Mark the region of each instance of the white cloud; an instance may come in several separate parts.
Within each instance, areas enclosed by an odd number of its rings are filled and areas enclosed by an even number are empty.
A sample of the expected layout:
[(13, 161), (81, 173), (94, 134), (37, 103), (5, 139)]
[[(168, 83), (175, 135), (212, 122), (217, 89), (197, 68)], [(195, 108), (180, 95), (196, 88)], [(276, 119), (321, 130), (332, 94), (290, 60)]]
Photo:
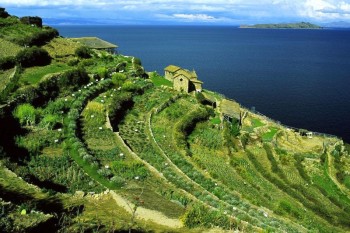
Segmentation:
[(131, 17), (153, 17), (157, 20), (164, 19), (182, 21), (225, 22), (239, 21), (260, 22), (281, 22), (303, 20), (308, 20), (312, 22), (318, 22), (336, 20), (350, 20), (350, 0), (214, 0), (114, 0), (14, 0), (1, 0), (0, 5), (5, 7), (18, 8), (35, 8), (37, 13), (40, 9), (51, 10), (51, 15), (55, 8), (55, 13), (62, 12), (67, 8), (71, 15), (75, 10), (78, 15), (84, 15), (89, 18), (92, 13), (94, 17), (113, 17), (117, 18), (121, 15), (128, 15)]
[(209, 21), (217, 19), (215, 17), (204, 14), (173, 14), (173, 16), (174, 18), (183, 19), (191, 21)]

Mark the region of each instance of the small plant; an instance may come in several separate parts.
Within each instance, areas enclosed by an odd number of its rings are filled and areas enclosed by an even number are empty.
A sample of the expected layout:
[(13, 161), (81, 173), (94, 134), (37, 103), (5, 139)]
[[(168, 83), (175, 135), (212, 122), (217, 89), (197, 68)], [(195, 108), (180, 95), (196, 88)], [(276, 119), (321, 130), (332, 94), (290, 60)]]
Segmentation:
[(75, 51), (76, 56), (78, 56), (80, 58), (85, 58), (83, 59), (90, 58), (91, 58), (91, 50), (85, 46), (82, 46), (78, 48)]
[(18, 118), (20, 122), (22, 125), (31, 126), (35, 124), (36, 116), (36, 111), (34, 107), (32, 105), (28, 104), (23, 104), (21, 105), (20, 105), (14, 110), (13, 115), (17, 118)]

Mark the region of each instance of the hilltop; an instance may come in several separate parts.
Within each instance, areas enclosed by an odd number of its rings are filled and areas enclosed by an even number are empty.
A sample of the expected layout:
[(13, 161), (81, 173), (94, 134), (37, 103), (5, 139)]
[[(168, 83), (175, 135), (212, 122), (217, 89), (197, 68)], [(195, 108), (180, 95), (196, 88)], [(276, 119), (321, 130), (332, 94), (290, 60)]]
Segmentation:
[[(1, 48), (0, 61), (0, 229), (5, 232), (216, 232), (242, 231), (249, 232), (348, 232), (350, 228), (350, 146), (335, 136), (315, 133), (282, 125), (278, 122), (241, 106), (235, 101), (209, 90), (202, 89), (195, 72), (175, 66), (167, 66), (165, 77), (154, 72), (146, 72), (138, 58), (112, 52), (117, 46), (106, 42), (102, 48), (93, 48), (84, 42), (90, 38), (81, 40), (60, 37), (55, 29), (40, 25), (40, 19), (35, 17), (36, 25), (4, 13), (0, 14)], [(187, 79), (194, 84), (197, 92), (186, 92), (179, 83)]]
[(289, 23), (271, 24), (264, 24), (246, 25), (241, 25), (240, 28), (247, 28), (266, 29), (322, 29), (322, 27), (317, 25), (306, 22), (301, 22), (299, 23)]

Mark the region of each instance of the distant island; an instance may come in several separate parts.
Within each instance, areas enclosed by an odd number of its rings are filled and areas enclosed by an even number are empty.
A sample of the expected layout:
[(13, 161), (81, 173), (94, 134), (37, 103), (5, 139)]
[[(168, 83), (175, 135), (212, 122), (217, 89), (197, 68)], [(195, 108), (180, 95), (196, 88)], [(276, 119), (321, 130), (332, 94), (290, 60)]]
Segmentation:
[(265, 29), (323, 29), (323, 27), (311, 23), (305, 22), (301, 22), (299, 23), (289, 23), (271, 24), (264, 24), (246, 25), (241, 25), (240, 28), (246, 28)]

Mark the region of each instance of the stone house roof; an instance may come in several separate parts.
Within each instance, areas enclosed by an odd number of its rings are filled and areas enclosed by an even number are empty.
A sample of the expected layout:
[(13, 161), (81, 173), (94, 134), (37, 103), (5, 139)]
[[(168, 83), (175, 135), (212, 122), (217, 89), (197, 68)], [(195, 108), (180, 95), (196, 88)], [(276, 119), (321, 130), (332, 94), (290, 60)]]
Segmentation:
[(189, 79), (191, 82), (198, 83), (204, 83), (201, 81), (199, 81), (197, 75), (195, 71), (190, 71), (185, 69), (179, 68), (175, 73), (174, 78), (178, 77), (176, 76), (182, 75)]
[(172, 73), (174, 73), (180, 70), (181, 70), (181, 68), (177, 66), (173, 65), (171, 65), (167, 66), (164, 70)]

